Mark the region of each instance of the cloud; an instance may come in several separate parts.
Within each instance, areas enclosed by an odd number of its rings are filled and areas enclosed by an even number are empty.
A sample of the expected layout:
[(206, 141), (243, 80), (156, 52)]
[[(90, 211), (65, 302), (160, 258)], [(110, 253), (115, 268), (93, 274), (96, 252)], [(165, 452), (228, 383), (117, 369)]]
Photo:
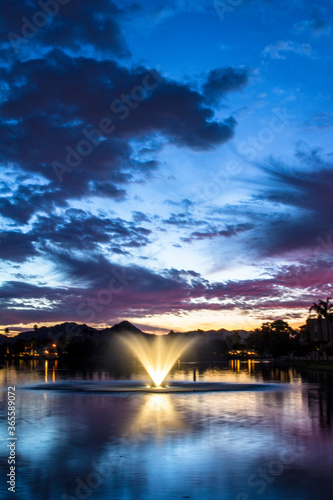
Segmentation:
[(160, 132), (178, 146), (184, 146), (198, 150), (208, 150), (226, 142), (233, 137), (236, 120), (231, 116), (219, 122), (214, 119), (214, 114), (213, 110), (205, 106), (204, 99), (200, 93), (192, 90), (186, 85), (171, 81), (164, 81), (157, 88), (150, 99), (146, 101), (146, 105), (139, 108), (137, 113), (138, 125), (142, 127), (141, 131), (147, 133)]
[[(75, 318), (79, 321), (111, 321), (114, 316), (136, 314), (143, 316), (157, 312), (177, 311), (191, 301), (191, 298), (203, 294), (205, 280), (201, 279), (197, 273), (189, 271), (165, 270), (158, 274), (150, 270), (137, 266), (122, 267), (111, 263), (104, 257), (100, 255), (95, 255), (90, 258), (80, 259), (74, 256), (72, 252), (59, 251), (52, 253), (52, 258), (57, 266), (57, 270), (62, 273), (65, 287), (56, 288), (37, 286), (21, 282), (7, 282), (0, 287), (0, 302), (3, 312), (3, 320), (6, 325), (14, 321), (25, 321), (40, 320), (55, 321), (62, 319)], [(76, 287), (70, 284), (77, 283)]]
[(22, 185), (13, 190), (10, 197), (4, 197), (0, 198), (0, 214), (4, 217), (10, 219), (18, 224), (26, 225), (34, 213), (40, 211), (52, 212), (56, 207), (66, 207), (67, 205), (65, 192), (55, 191), (49, 186), (45, 186), (37, 184), (32, 184), (27, 186)]
[(263, 189), (262, 193), (256, 196), (256, 200), (264, 200), (281, 208), (262, 218), (262, 222), (257, 224), (257, 238), (251, 243), (260, 249), (262, 255), (282, 255), (289, 252), (308, 252), (322, 253), (328, 257), (332, 255), (333, 249), (330, 243), (333, 232), (333, 227), (331, 215), (333, 208), (333, 200), (331, 194), (331, 186), (333, 182), (333, 166), (331, 162), (323, 157), (317, 149), (310, 151), (299, 151), (295, 154), (299, 162), (298, 168), (287, 166), (277, 160), (271, 160), (266, 170), (271, 179), (271, 186)]
[(194, 1), (188, 0), (175, 0), (173, 3), (168, 5), (164, 4), (154, 5), (151, 7), (143, 5), (138, 3), (130, 5), (128, 9), (132, 17), (128, 17), (128, 22), (131, 22), (133, 17), (135, 16), (135, 26), (138, 27), (146, 33), (149, 32), (157, 26), (166, 21), (180, 14), (189, 13), (195, 13), (202, 14), (206, 12), (211, 12), (215, 13), (213, 2), (209, 0), (198, 0)]
[(264, 50), (264, 56), (268, 56), (272, 59), (279, 59), (281, 60), (286, 59), (287, 54), (293, 53), (296, 54), (301, 55), (305, 57), (313, 57), (313, 51), (311, 45), (308, 43), (304, 43), (300, 44), (292, 41), (280, 41), (274, 44), (266, 46)]
[[(237, 240), (237, 258), (234, 254), (235, 249), (230, 241), (229, 249), (231, 257), (237, 261), (239, 256), (246, 255), (247, 263), (254, 262), (277, 261), (281, 259), (309, 261), (312, 266), (312, 259), (320, 257), (328, 263), (333, 255), (333, 223), (331, 215), (333, 210), (333, 199), (331, 195), (331, 187), (333, 183), (333, 164), (330, 155), (325, 155), (320, 149), (299, 150), (295, 151), (295, 158), (287, 163), (277, 158), (270, 158), (262, 167), (262, 173), (254, 193), (240, 204), (215, 207), (210, 214), (216, 220), (225, 221), (227, 217), (232, 218), (232, 230), (239, 228), (249, 232)], [(218, 238), (220, 227), (203, 225), (187, 237), (187, 241)], [(229, 245), (226, 239), (223, 244)]]
[(330, 294), (333, 280), (332, 257), (329, 259), (324, 259), (319, 257), (300, 264), (287, 265), (281, 266), (275, 276), (276, 282), (279, 286), (294, 288), (305, 289), (309, 290), (314, 295), (325, 295), (326, 290), (328, 294)]
[(98, 181), (99, 182), (93, 182), (93, 187), (97, 196), (107, 196), (105, 197), (121, 200), (125, 198), (126, 192), (124, 189), (119, 189), (118, 187), (111, 183)]
[(329, 36), (331, 33), (331, 27), (324, 18), (319, 8), (315, 8), (311, 13), (308, 19), (303, 20), (294, 24), (293, 29), (294, 33), (299, 34), (308, 33), (314, 37), (317, 38), (324, 36)]
[(30, 234), (25, 234), (19, 231), (5, 231), (0, 234), (0, 259), (7, 261), (16, 262), (22, 262), (31, 257), (37, 256), (38, 252), (33, 244), (33, 239)]
[(73, 250), (81, 250), (88, 254), (93, 251), (97, 250), (101, 244), (112, 244), (113, 248), (118, 247), (139, 247), (147, 245), (149, 242), (148, 236), (151, 234), (151, 230), (139, 226), (133, 222), (128, 222), (119, 218), (105, 218), (97, 217), (82, 210), (72, 209), (66, 211), (61, 217), (53, 215), (52, 220), (44, 216), (40, 216), (34, 225), (31, 234), (36, 240), (44, 243), (48, 242), (53, 248)]
[[(41, 176), (46, 181), (33, 186), (18, 186), (7, 200), (1, 199), (0, 208), (3, 215), (23, 223), (27, 222), (35, 210), (45, 210), (45, 205), (66, 207), (68, 200), (91, 196), (100, 196), (120, 200), (126, 198), (126, 185), (142, 178), (158, 168), (158, 163), (151, 159), (140, 161), (134, 158), (134, 146), (129, 141), (134, 138), (137, 144), (157, 135), (174, 144), (198, 150), (209, 150), (232, 139), (236, 122), (232, 116), (220, 121), (214, 120), (214, 111), (205, 104), (204, 97), (189, 86), (166, 78), (141, 66), (125, 67), (112, 60), (97, 60), (92, 58), (72, 57), (57, 49), (50, 52), (44, 57), (23, 62), (17, 60), (7, 70), (8, 92), (0, 107), (1, 124), (0, 129), (1, 160), (4, 165), (15, 167), (18, 173)], [(100, 124), (106, 122), (107, 126), (101, 131)]]
[[(55, 7), (49, 6), (52, 12), (48, 14), (46, 9), (40, 6), (40, 2), (32, 2), (28, 0), (16, 0), (3, 9), (0, 16), (0, 24), (2, 31), (6, 33), (10, 44), (16, 52), (21, 53), (34, 50), (39, 51), (38, 47), (53, 48), (61, 48), (71, 52), (77, 53), (85, 50), (94, 51), (108, 56), (113, 55), (120, 57), (128, 56), (129, 52), (120, 27), (120, 22), (124, 16), (124, 12), (120, 9), (111, 0), (95, 0), (93, 4), (87, 0), (69, 0), (65, 6), (55, 1)], [(45, 5), (49, 2), (41, 2)]]
[(309, 130), (318, 129), (322, 129), (331, 128), (333, 125), (333, 112), (325, 111), (321, 112), (318, 112), (313, 114), (309, 119), (305, 121), (301, 124)]
[(98, 217), (86, 211), (75, 209), (68, 209), (60, 215), (53, 214), (52, 216), (38, 215), (29, 232), (25, 233), (17, 232), (3, 232), (1, 237), (6, 238), (5, 244), (0, 244), (0, 259), (21, 262), (33, 256), (42, 255), (48, 260), (60, 250), (68, 250), (75, 254), (79, 252), (88, 256), (92, 252), (105, 251), (116, 254), (131, 254), (130, 249), (147, 246), (150, 242), (149, 236), (153, 234), (151, 230), (141, 225), (136, 221), (126, 221), (118, 217), (113, 218), (107, 217)]
[[(102, 256), (96, 255), (88, 259), (79, 259), (69, 252), (61, 251), (51, 255), (63, 275), (63, 286), (59, 287), (36, 286), (22, 281), (7, 281), (0, 286), (0, 302), (3, 324), (12, 324), (34, 322), (47, 322), (74, 321), (94, 324), (109, 323), (120, 317), (143, 317), (171, 313), (177, 315), (195, 311), (243, 311), (245, 314), (254, 307), (259, 310), (304, 308), (304, 314), (315, 298), (330, 293), (327, 281), (319, 282), (315, 277), (319, 269), (324, 273), (325, 263), (315, 262), (304, 272), (303, 266), (286, 266), (271, 272), (271, 277), (250, 280), (228, 281), (224, 283), (211, 283), (195, 271), (171, 269), (157, 272), (138, 266), (120, 266), (112, 263)], [(298, 291), (302, 288), (302, 296)]]
[(240, 90), (248, 83), (248, 71), (244, 69), (237, 69), (230, 67), (222, 67), (210, 71), (207, 76), (206, 81), (202, 87), (204, 97), (207, 103), (212, 104), (218, 104), (221, 98), (227, 94), (228, 92)]
[(174, 226), (180, 228), (187, 228), (196, 227), (200, 225), (204, 225), (206, 221), (196, 219), (186, 212), (174, 212), (176, 213), (171, 213), (168, 219), (164, 219), (163, 222), (165, 224)]
[[(59, 146), (61, 142), (71, 144), (86, 137), (78, 135), (87, 127), (96, 128), (102, 119), (109, 117), (116, 124), (116, 132), (112, 135), (111, 144), (114, 148), (123, 144), (112, 141), (114, 137), (121, 140), (134, 136), (138, 138), (159, 132), (182, 145), (204, 149), (208, 149), (227, 140), (232, 137), (235, 121), (230, 117), (222, 122), (213, 121), (213, 111), (204, 105), (203, 96), (186, 85), (164, 78), (156, 72), (152, 72), (141, 66), (128, 69), (113, 61), (100, 61), (90, 58), (72, 58), (57, 50), (48, 54), (47, 58), (30, 60), (24, 63), (16, 63), (9, 69), (8, 82), (10, 89), (8, 97), (1, 107), (2, 117), (9, 122), (17, 121), (15, 136), (12, 127), (4, 126), (3, 130), (10, 147), (9, 152), (15, 153), (12, 143), (18, 139), (24, 139), (24, 133), (30, 132), (27, 154), (33, 153), (36, 162), (54, 159), (61, 161), (53, 147), (47, 158), (44, 151), (31, 151), (38, 133), (40, 145), (46, 135), (52, 134), (53, 144)], [(133, 97), (133, 88), (138, 94), (138, 100)], [(150, 90), (142, 88), (144, 81)], [(110, 142), (105, 132), (106, 143)], [(143, 91), (136, 90), (140, 85)], [(22, 79), (26, 84), (21, 85)], [(52, 115), (52, 122), (48, 119)]]
[(253, 229), (254, 225), (249, 223), (242, 223), (244, 224), (232, 225), (227, 224), (225, 229), (219, 230), (212, 228), (207, 231), (198, 231), (192, 232), (190, 236), (185, 238), (181, 238), (183, 242), (192, 243), (193, 241), (211, 239), (218, 237), (230, 238), (231, 237), (250, 230)]

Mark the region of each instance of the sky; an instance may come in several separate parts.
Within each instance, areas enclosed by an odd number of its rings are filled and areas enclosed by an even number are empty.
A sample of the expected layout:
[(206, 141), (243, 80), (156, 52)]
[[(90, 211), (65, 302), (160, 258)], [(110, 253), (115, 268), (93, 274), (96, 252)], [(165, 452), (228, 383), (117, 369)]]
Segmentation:
[(1, 2), (0, 76), (1, 82), (0, 121), (0, 331), (7, 327), (13, 332), (72, 320), (101, 328), (125, 319), (150, 332), (184, 331), (196, 329), (251, 329), (266, 321), (282, 318), (296, 327), (304, 323), (312, 302), (332, 295), (333, 223), (332, 89), (333, 85), (332, 49), (333, 1), (323, 0), (315, 3), (304, 0), (197, 0), (152, 1), (66, 0)]

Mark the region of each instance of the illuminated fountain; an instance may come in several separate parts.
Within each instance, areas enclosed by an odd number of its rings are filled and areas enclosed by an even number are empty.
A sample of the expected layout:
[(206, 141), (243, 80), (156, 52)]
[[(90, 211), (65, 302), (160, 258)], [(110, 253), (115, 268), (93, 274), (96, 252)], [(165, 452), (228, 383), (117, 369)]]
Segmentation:
[(201, 381), (197, 382), (195, 376), (193, 381), (173, 381), (166, 384), (165, 379), (175, 363), (195, 342), (195, 337), (190, 338), (179, 335), (171, 336), (144, 336), (127, 332), (117, 337), (120, 343), (129, 351), (136, 356), (148, 373), (153, 383), (148, 386), (146, 382), (135, 380), (101, 380), (95, 381), (78, 380), (61, 381), (48, 384), (46, 379), (46, 384), (38, 384), (29, 388), (44, 390), (56, 390), (73, 392), (102, 393), (141, 392), (158, 393), (196, 392), (217, 391), (239, 391), (280, 389), (281, 385), (276, 384), (231, 382), (211, 382)]
[(174, 338), (170, 339), (163, 336), (156, 336), (151, 340), (131, 334), (121, 338), (121, 340), (138, 358), (150, 376), (156, 388), (160, 388), (163, 382), (176, 361), (194, 342), (194, 339)]

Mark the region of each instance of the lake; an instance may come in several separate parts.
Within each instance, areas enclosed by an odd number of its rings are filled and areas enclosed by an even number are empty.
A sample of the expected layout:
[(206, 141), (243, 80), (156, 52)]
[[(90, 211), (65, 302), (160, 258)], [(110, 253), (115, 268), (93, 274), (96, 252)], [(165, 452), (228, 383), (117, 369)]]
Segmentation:
[[(211, 365), (177, 364), (171, 372), (169, 380), (217, 382), (272, 382), (281, 384), (278, 389), (270, 390), (165, 394), (124, 393), (116, 394), (67, 392), (31, 389), (31, 385), (45, 382), (51, 387), (59, 381), (80, 380), (104, 382), (117, 379), (148, 380), (143, 369), (137, 364), (124, 373), (114, 372), (108, 367), (70, 367), (51, 361), (20, 361), (17, 365), (9, 364), (0, 370), (1, 390), (1, 497), (23, 500), (62, 500), (83, 499), (109, 500), (210, 499), (250, 500), (259, 499), (310, 500), (332, 498), (333, 484), (333, 435), (332, 430), (333, 400), (333, 373), (282, 368), (267, 363), (233, 361), (228, 364)], [(16, 387), (16, 493), (8, 492), (5, 478), (8, 471), (7, 389), (8, 385)]]

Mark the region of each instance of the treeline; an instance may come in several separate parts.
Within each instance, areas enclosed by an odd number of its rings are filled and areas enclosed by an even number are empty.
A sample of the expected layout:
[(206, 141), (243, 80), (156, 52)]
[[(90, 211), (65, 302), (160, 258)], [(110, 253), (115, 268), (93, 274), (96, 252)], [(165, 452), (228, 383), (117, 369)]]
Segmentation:
[[(221, 334), (201, 331), (182, 333), (169, 332), (166, 338), (171, 340), (175, 337), (195, 338), (196, 342), (182, 356), (182, 361), (195, 361), (199, 362), (216, 361), (229, 357), (239, 356), (250, 357), (256, 356), (278, 358), (292, 353), (299, 356), (316, 349), (315, 343), (311, 342), (306, 325), (297, 330), (290, 327), (288, 323), (282, 320), (277, 320), (272, 322), (264, 322), (261, 327), (257, 328), (244, 339), (237, 332)], [(19, 338), (9, 344), (5, 342), (0, 348), (0, 355), (20, 356), (34, 352), (41, 356), (47, 351), (51, 354), (56, 351), (58, 357), (70, 360), (76, 360), (84, 358), (107, 357), (114, 364), (128, 363), (134, 357), (124, 347), (119, 338), (124, 335), (129, 328), (135, 328), (134, 334), (152, 340), (154, 335), (145, 334), (131, 325), (125, 324), (120, 329), (118, 324), (105, 334), (83, 325), (77, 328), (81, 335), (72, 337), (62, 334), (52, 335), (53, 341), (48, 337), (37, 338), (42, 329), (37, 330), (33, 333), (34, 337), (29, 339)]]
[[(307, 352), (311, 351), (314, 347), (311, 343), (305, 326), (298, 330), (293, 329), (288, 323), (282, 320), (278, 320), (271, 322), (266, 322), (249, 334), (246, 339), (242, 339), (240, 335), (235, 333), (218, 338), (211, 337), (209, 333), (204, 332), (178, 333), (171, 331), (166, 337), (171, 340), (175, 337), (191, 338), (195, 337), (196, 341), (181, 357), (182, 361), (194, 361), (199, 362), (216, 361), (232, 356), (237, 352), (239, 356), (254, 356), (279, 358), (291, 354), (302, 355)], [(131, 356), (119, 341), (119, 337), (115, 335), (108, 340), (100, 342), (93, 340), (71, 341), (67, 347), (68, 356), (72, 358), (86, 356), (107, 354), (118, 360), (129, 360)], [(141, 334), (148, 339), (154, 339), (153, 335)]]
[(286, 322), (282, 320), (277, 320), (272, 322), (264, 322), (261, 327), (254, 330), (246, 339), (246, 346), (250, 349), (255, 350), (260, 356), (272, 356), (276, 358), (287, 355), (292, 352), (295, 353), (300, 354), (307, 349), (303, 330), (295, 330)]

